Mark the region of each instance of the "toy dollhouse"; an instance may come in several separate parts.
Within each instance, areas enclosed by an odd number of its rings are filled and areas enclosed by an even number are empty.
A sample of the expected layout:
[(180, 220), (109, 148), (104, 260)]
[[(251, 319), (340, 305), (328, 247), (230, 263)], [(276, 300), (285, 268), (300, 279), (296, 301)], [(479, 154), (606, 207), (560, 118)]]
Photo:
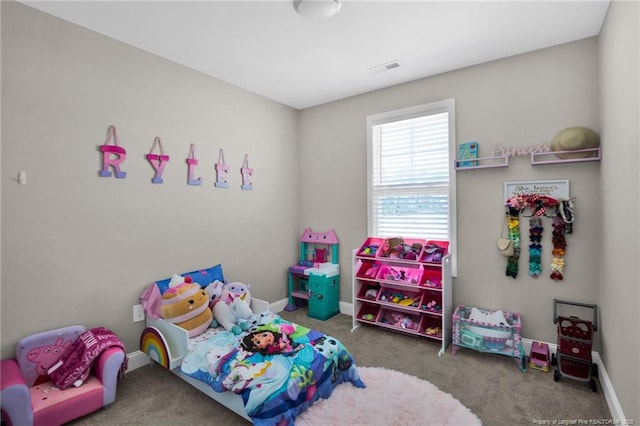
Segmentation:
[(289, 300), (285, 310), (293, 311), (307, 303), (308, 307), (308, 316), (318, 319), (325, 320), (339, 312), (339, 264), (338, 239), (333, 229), (326, 232), (313, 232), (310, 228), (306, 228), (300, 238), (300, 258), (297, 264), (290, 267), (288, 274), (288, 288)]

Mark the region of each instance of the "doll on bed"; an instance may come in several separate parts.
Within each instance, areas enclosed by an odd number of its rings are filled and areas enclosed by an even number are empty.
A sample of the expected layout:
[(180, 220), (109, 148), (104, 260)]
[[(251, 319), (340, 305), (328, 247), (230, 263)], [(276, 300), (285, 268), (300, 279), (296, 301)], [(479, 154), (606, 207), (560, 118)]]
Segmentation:
[(304, 344), (297, 344), (293, 347), (290, 336), (295, 331), (293, 326), (289, 324), (283, 324), (279, 326), (280, 332), (273, 331), (268, 329), (259, 329), (251, 332), (242, 339), (242, 345), (245, 350), (252, 352), (256, 352), (265, 355), (281, 354), (286, 355), (292, 355), (304, 347)]

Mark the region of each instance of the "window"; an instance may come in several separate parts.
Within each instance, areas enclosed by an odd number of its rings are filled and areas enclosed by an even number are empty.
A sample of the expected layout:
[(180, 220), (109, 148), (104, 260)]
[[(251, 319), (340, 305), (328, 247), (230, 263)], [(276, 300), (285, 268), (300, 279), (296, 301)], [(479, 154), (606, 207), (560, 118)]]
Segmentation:
[(397, 236), (450, 241), (450, 248), (453, 253), (455, 249), (455, 176), (453, 165), (455, 141), (455, 100), (450, 100), (369, 116), (367, 120), (368, 134), (368, 235), (386, 237)]

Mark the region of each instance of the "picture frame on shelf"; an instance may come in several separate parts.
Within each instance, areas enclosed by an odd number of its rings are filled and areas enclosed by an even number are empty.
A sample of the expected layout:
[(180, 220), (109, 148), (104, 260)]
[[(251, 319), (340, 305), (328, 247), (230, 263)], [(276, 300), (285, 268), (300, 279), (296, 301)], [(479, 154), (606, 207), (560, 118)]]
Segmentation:
[(458, 147), (458, 160), (457, 167), (472, 167), (478, 165), (478, 153), (479, 145), (477, 141), (472, 141), (470, 142), (460, 143)]

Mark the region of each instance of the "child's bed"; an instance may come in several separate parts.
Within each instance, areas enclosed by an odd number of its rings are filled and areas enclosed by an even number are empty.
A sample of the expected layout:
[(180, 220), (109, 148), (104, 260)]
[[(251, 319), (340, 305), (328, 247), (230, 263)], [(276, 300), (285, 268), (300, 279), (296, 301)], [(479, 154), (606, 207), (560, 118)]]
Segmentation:
[[(325, 334), (285, 320), (273, 312), (269, 312), (267, 302), (252, 298), (251, 303), (253, 314), (249, 329), (236, 335), (221, 327), (209, 328), (202, 334), (189, 338), (187, 330), (160, 318), (147, 317), (147, 326), (140, 337), (141, 350), (152, 359), (210, 397), (256, 425), (295, 424), (295, 418), (318, 399), (327, 399), (336, 386), (347, 381), (358, 387), (365, 387), (359, 377), (353, 357), (340, 341)], [(269, 350), (252, 348), (252, 342), (266, 336), (270, 337), (280, 343)]]

